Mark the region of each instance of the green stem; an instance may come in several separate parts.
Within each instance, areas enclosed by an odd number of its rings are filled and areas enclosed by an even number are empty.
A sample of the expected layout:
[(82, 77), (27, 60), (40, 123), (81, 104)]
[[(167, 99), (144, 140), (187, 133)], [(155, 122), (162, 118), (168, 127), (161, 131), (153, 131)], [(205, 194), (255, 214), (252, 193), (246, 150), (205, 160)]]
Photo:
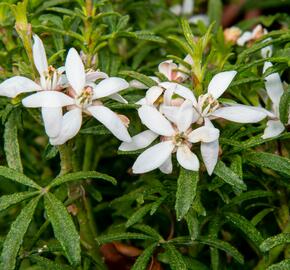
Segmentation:
[(67, 144), (62, 144), (64, 145), (60, 145), (58, 148), (60, 156), (61, 164), (61, 169), (59, 175), (60, 176), (68, 173), (72, 171), (73, 170), (72, 165), (72, 155), (70, 146)]

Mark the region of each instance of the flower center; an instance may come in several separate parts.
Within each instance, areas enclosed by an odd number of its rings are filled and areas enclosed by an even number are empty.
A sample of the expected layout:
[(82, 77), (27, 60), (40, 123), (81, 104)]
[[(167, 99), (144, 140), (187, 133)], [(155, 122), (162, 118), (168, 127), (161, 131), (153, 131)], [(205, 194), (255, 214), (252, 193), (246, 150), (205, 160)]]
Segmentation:
[(173, 141), (176, 146), (181, 146), (182, 144), (186, 144), (187, 142), (187, 137), (185, 133), (183, 132), (179, 133), (178, 133), (173, 137)]
[(92, 104), (93, 90), (93, 88), (89, 86), (88, 86), (86, 87), (85, 87), (80, 95), (76, 97), (77, 104), (82, 107), (86, 107)]
[(40, 81), (41, 79), (41, 85), (44, 90), (57, 90), (57, 89), (59, 85), (62, 72), (60, 72), (52, 66), (49, 66), (47, 70), (44, 72), (44, 76), (41, 76)]
[(206, 116), (212, 113), (219, 108), (219, 104), (218, 100), (213, 97), (212, 95), (207, 93), (207, 94), (199, 96), (198, 101), (198, 107), (202, 116)]

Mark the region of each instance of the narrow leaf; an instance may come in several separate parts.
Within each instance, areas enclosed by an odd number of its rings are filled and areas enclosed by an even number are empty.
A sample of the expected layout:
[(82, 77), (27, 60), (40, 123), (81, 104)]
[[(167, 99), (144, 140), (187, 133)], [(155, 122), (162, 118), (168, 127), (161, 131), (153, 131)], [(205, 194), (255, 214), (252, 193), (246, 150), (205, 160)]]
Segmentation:
[(290, 242), (290, 233), (282, 233), (268, 238), (261, 243), (260, 248), (262, 252), (266, 252), (279, 245), (285, 244), (289, 244)]
[(175, 208), (177, 216), (177, 219), (180, 220), (185, 216), (191, 206), (196, 195), (197, 184), (199, 180), (199, 176), (198, 172), (195, 172), (191, 171), (181, 168), (180, 171), (179, 177), (177, 181), (177, 186), (176, 199)]
[(9, 167), (16, 170), (16, 171), (23, 172), (23, 169), (21, 159), (19, 146), (18, 139), (18, 130), (16, 117), (19, 112), (18, 110), (13, 110), (15, 111), (12, 111), (8, 118), (7, 122), (5, 123), (4, 138), (4, 147), (7, 163)]
[(155, 243), (153, 244), (148, 246), (143, 252), (137, 259), (135, 263), (131, 269), (134, 270), (146, 270), (147, 268), (148, 263), (153, 253), (155, 248), (157, 245), (157, 243)]
[(157, 84), (154, 80), (147, 76), (137, 72), (133, 71), (124, 71), (120, 72), (121, 75), (128, 76), (139, 81), (149, 87), (155, 86)]
[(74, 270), (70, 266), (58, 263), (41, 256), (33, 255), (28, 258), (30, 258), (32, 262), (36, 263), (36, 265), (41, 267), (41, 269), (52, 270)]
[(289, 176), (290, 176), (290, 159), (282, 157), (279, 156), (274, 154), (262, 152), (251, 152), (246, 154), (245, 153), (245, 158), (251, 163), (258, 166), (263, 168), (264, 167), (283, 173)]
[(168, 257), (170, 266), (172, 270), (187, 270), (187, 267), (185, 261), (184, 261), (182, 256), (180, 252), (176, 249), (174, 245), (168, 244), (164, 245), (165, 248), (168, 253)]
[(15, 269), (16, 258), (24, 236), (33, 217), (34, 212), (40, 198), (41, 197), (36, 197), (29, 202), (22, 210), (14, 222), (13, 222), (5, 240), (2, 251), (0, 269), (11, 270)]
[(58, 239), (69, 261), (73, 265), (78, 265), (81, 259), (80, 254), (81, 250), (80, 249), (80, 238), (71, 217), (68, 213), (67, 210), (61, 201), (59, 201), (52, 193), (47, 193), (44, 198), (45, 208), (48, 218), (52, 225), (54, 232), (55, 237)]
[(24, 185), (37, 189), (41, 189), (41, 187), (32, 180), (23, 174), (19, 172), (9, 168), (2, 166), (0, 166), (0, 175), (6, 178)]
[(222, 16), (222, 4), (221, 0), (209, 0), (208, 3), (208, 15), (211, 23), (214, 22), (215, 22), (215, 27), (213, 28), (217, 29), (220, 25)]
[(140, 208), (127, 220), (126, 225), (127, 228), (131, 226), (132, 225), (133, 225), (138, 222), (151, 210), (152, 204), (153, 203), (149, 204), (148, 204)]
[(289, 120), (290, 106), (290, 87), (286, 90), (288, 91), (285, 91), (280, 100), (279, 109), (280, 119), (282, 123), (287, 124)]
[(219, 161), (216, 166), (214, 172), (214, 173), (226, 182), (232, 186), (241, 190), (245, 190), (247, 189), (246, 185), (238, 175), (229, 168), (221, 161)]
[(240, 215), (239, 214), (226, 212), (224, 214), (227, 220), (234, 225), (244, 233), (246, 237), (250, 239), (256, 246), (256, 247), (260, 247), (259, 246), (263, 240), (263, 238), (260, 232), (255, 228), (253, 224), (244, 217)]
[(274, 264), (267, 268), (267, 270), (285, 270), (290, 269), (290, 259), (285, 259), (287, 260), (284, 260), (278, 263)]
[(185, 219), (187, 223), (187, 225), (191, 239), (194, 240), (198, 237), (199, 233), (199, 223), (196, 212), (195, 212), (191, 207), (185, 216)]
[(53, 180), (49, 186), (50, 187), (54, 187), (60, 185), (64, 183), (73, 181), (89, 179), (92, 178), (92, 179), (96, 178), (97, 179), (101, 179), (110, 182), (115, 185), (117, 183), (116, 179), (106, 174), (101, 173), (93, 171), (82, 171), (84, 172), (79, 172), (71, 173), (58, 177)]
[(132, 239), (151, 240), (156, 240), (150, 236), (144, 234), (138, 233), (122, 232), (120, 233), (111, 233), (106, 235), (98, 236), (97, 240), (99, 244), (102, 244), (114, 241), (125, 240)]
[(24, 192), (16, 193), (9, 195), (4, 195), (0, 197), (0, 211), (2, 211), (11, 206), (18, 203), (23, 201), (31, 197), (35, 196), (40, 193), (36, 191), (37, 192)]

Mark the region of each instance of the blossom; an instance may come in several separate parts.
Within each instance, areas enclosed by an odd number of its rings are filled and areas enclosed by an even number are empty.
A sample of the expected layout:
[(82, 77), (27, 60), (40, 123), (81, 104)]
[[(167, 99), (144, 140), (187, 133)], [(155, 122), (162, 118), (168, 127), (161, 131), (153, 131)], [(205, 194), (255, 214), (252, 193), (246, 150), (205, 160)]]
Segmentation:
[(126, 127), (118, 115), (103, 105), (101, 98), (108, 97), (128, 87), (128, 83), (123, 79), (115, 77), (107, 78), (104, 79), (97, 84), (92, 83), (85, 72), (85, 68), (79, 55), (75, 49), (71, 48), (68, 53), (65, 64), (66, 76), (70, 86), (67, 91), (67, 95), (63, 94), (61, 98), (57, 100), (53, 100), (52, 92), (42, 91), (25, 98), (22, 102), (25, 107), (47, 107), (54, 108), (60, 106), (68, 106), (68, 112), (63, 116), (61, 124), (61, 129), (58, 136), (49, 138), (52, 145), (59, 145), (64, 143), (75, 136), (81, 128), (82, 120), (82, 112), (91, 115), (105, 126), (119, 139), (123, 141), (130, 141), (131, 139)]
[[(212, 166), (212, 161), (216, 162), (217, 158), (215, 156), (211, 162), (210, 158), (210, 151), (215, 153), (215, 149), (211, 151), (212, 147), (216, 147), (216, 145), (209, 145), (218, 139), (219, 135), (219, 130), (210, 125), (206, 125), (193, 130), (191, 129), (193, 114), (192, 102), (189, 100), (185, 100), (179, 108), (174, 122), (171, 122), (167, 119), (154, 107), (146, 105), (141, 106), (137, 111), (142, 122), (149, 130), (144, 131), (132, 137), (132, 142), (128, 143), (125, 142), (120, 145), (119, 150), (126, 151), (131, 151), (141, 149), (150, 145), (155, 139), (160, 138), (160, 142), (152, 146), (139, 155), (133, 166), (133, 173), (143, 173), (151, 171), (158, 168), (165, 173), (172, 173), (172, 162), (171, 157), (173, 153), (176, 153), (177, 161), (183, 168), (194, 171), (199, 171), (199, 161), (196, 155), (191, 150), (192, 144), (195, 143), (201, 142), (201, 152), (206, 161), (205, 166)], [(212, 172), (211, 167), (208, 171)]]
[(241, 29), (237, 27), (233, 26), (234, 27), (226, 28), (224, 31), (224, 37), (225, 41), (231, 43), (236, 44), (236, 43), (239, 38), (241, 34)]
[[(15, 76), (6, 80), (0, 84), (0, 95), (6, 96), (12, 98), (17, 96), (22, 93), (32, 92), (37, 91), (44, 91), (43, 96), (50, 96), (51, 100), (56, 102), (54, 107), (48, 106), (50, 107), (42, 106), (42, 116), (46, 132), (50, 137), (54, 137), (58, 135), (60, 131), (62, 118), (62, 106), (67, 105), (67, 101), (66, 95), (56, 90), (60, 90), (62, 87), (62, 74), (64, 70), (63, 68), (56, 69), (52, 66), (48, 66), (47, 58), (43, 44), (40, 38), (36, 35), (34, 35), (33, 54), (34, 63), (38, 72), (40, 77), (38, 83), (35, 82), (25, 77), (21, 76)], [(47, 95), (47, 91), (51, 92)]]
[[(272, 112), (269, 112), (268, 117), (269, 115), (270, 120), (267, 121), (267, 126), (262, 136), (263, 139), (271, 138), (277, 136), (283, 132), (285, 128), (282, 122), (280, 121), (279, 108), (281, 98), (284, 92), (283, 86), (280, 77), (278, 73), (273, 73), (265, 77), (265, 86), (267, 93), (269, 97), (272, 102)], [(272, 62), (266, 62), (264, 63), (263, 72), (265, 73), (266, 70), (272, 66)], [(289, 120), (288, 124), (290, 124), (290, 120)], [(290, 114), (289, 117), (290, 118)]]

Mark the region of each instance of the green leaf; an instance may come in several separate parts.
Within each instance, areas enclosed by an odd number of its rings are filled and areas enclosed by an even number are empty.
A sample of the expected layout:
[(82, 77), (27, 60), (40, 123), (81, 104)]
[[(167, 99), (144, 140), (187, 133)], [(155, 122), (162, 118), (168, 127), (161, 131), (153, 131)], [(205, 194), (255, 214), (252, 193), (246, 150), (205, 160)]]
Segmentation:
[(243, 193), (238, 196), (235, 197), (231, 200), (229, 205), (238, 204), (239, 204), (245, 201), (258, 198), (269, 197), (274, 196), (274, 193), (269, 191), (259, 190), (255, 190), (251, 191), (248, 191)]
[(196, 212), (195, 212), (191, 207), (185, 216), (185, 219), (187, 223), (187, 225), (191, 239), (194, 240), (198, 237), (199, 233), (199, 223)]
[(289, 119), (290, 100), (290, 86), (283, 94), (280, 100), (279, 109), (280, 119), (283, 124), (287, 124)]
[(215, 168), (214, 173), (226, 182), (232, 186), (241, 190), (245, 190), (247, 189), (246, 185), (238, 175), (225, 165), (222, 161), (218, 161), (218, 162)]
[(86, 128), (80, 130), (80, 134), (85, 134), (102, 135), (107, 135), (111, 134), (109, 130), (102, 125), (95, 125), (97, 126), (93, 126)]
[(122, 71), (118, 74), (125, 76), (128, 76), (139, 81), (149, 87), (155, 86), (157, 84), (154, 80), (147, 76), (137, 72), (133, 71)]
[(79, 172), (71, 173), (55, 178), (49, 185), (49, 187), (54, 187), (62, 184), (68, 182), (82, 180), (88, 179), (92, 179), (96, 178), (97, 179), (101, 179), (109, 182), (115, 185), (117, 184), (117, 183), (116, 179), (106, 174), (101, 173), (93, 171), (85, 171), (83, 172)]
[(143, 252), (137, 259), (132, 268), (130, 269), (133, 270), (146, 270), (147, 268), (148, 263), (153, 253), (155, 248), (157, 245), (157, 243), (155, 243), (153, 244), (148, 246)]
[(51, 193), (47, 193), (44, 197), (45, 208), (48, 218), (52, 225), (55, 237), (57, 238), (61, 245), (69, 261), (73, 265), (77, 265), (81, 262), (80, 251), (81, 253), (80, 244), (80, 238), (71, 217), (68, 213), (66, 208), (61, 201), (60, 201)]
[(194, 53), (193, 45), (194, 43), (194, 37), (192, 33), (192, 31), (188, 22), (188, 19), (184, 18), (181, 18), (181, 24), (185, 38), (186, 38), (188, 45), (191, 49), (192, 50), (191, 55), (195, 54)]
[(138, 224), (133, 227), (133, 228), (138, 230), (154, 238), (158, 241), (162, 241), (164, 240), (162, 236), (154, 229), (147, 225), (143, 224)]
[(287, 260), (284, 260), (278, 263), (274, 264), (267, 268), (267, 270), (285, 270), (290, 269), (290, 259), (285, 259)]
[(222, 10), (223, 6), (221, 0), (209, 0), (208, 3), (208, 14), (210, 22), (215, 22), (215, 24), (214, 28), (217, 30), (221, 23), (222, 14)]
[(227, 220), (239, 229), (245, 234), (246, 238), (250, 239), (255, 245), (255, 246), (259, 248), (260, 245), (263, 240), (263, 238), (260, 232), (255, 228), (253, 224), (244, 217), (240, 215), (235, 213), (225, 212), (224, 214)]
[(242, 264), (244, 263), (244, 259), (243, 257), (238, 250), (228, 243), (224, 241), (217, 239), (210, 238), (206, 237), (200, 237), (196, 240), (204, 244), (220, 249), (226, 252), (234, 258), (238, 262)]
[(290, 233), (282, 233), (268, 238), (263, 241), (260, 246), (260, 248), (262, 252), (266, 252), (279, 245), (285, 244), (289, 244), (290, 242)]
[(183, 257), (180, 252), (176, 249), (174, 245), (170, 244), (166, 244), (164, 245), (163, 245), (165, 249), (168, 253), (169, 264), (172, 270), (187, 270), (187, 267), (185, 262), (183, 259)]
[(0, 269), (11, 270), (15, 269), (16, 258), (24, 236), (33, 217), (34, 212), (40, 198), (41, 197), (36, 197), (31, 200), (22, 210), (14, 222), (13, 222), (5, 240), (2, 251)]
[(274, 208), (267, 208), (265, 209), (264, 209), (257, 214), (251, 219), (251, 223), (255, 226), (267, 215), (275, 210)]
[(36, 265), (41, 267), (41, 269), (52, 270), (74, 270), (70, 266), (58, 263), (41, 256), (35, 255), (33, 255), (28, 258), (33, 262), (37, 264)]
[(23, 172), (23, 170), (20, 153), (18, 138), (17, 115), (19, 114), (19, 110), (15, 110), (13, 111), (12, 111), (8, 118), (7, 122), (5, 123), (4, 138), (4, 148), (6, 156), (7, 163), (9, 167), (17, 171), (22, 172)]
[(0, 175), (6, 178), (24, 185), (37, 189), (42, 189), (41, 187), (32, 180), (23, 174), (18, 172), (12, 169), (2, 166), (0, 166)]
[(251, 152), (245, 154), (244, 156), (246, 160), (253, 164), (263, 168), (264, 167), (283, 173), (289, 176), (290, 176), (290, 159), (285, 158), (274, 154), (262, 152), (255, 152), (251, 151)]
[(195, 172), (180, 168), (180, 173), (177, 182), (177, 186), (176, 199), (175, 208), (177, 216), (177, 219), (180, 220), (185, 216), (191, 206), (196, 195), (197, 184), (199, 180), (199, 176), (198, 172)]
[(16, 204), (36, 195), (40, 193), (37, 191), (33, 191), (35, 192), (24, 192), (16, 193), (9, 195), (4, 195), (0, 197), (0, 211), (2, 211), (4, 210), (12, 205)]
[(138, 222), (150, 211), (152, 207), (152, 203), (150, 203), (140, 208), (127, 220), (126, 225), (127, 228), (133, 225)]
[(124, 240), (134, 239), (147, 240), (156, 240), (152, 237), (144, 234), (138, 233), (123, 232), (119, 233), (110, 233), (106, 235), (98, 236), (97, 239), (96, 239), (99, 244), (102, 244), (115, 241)]

